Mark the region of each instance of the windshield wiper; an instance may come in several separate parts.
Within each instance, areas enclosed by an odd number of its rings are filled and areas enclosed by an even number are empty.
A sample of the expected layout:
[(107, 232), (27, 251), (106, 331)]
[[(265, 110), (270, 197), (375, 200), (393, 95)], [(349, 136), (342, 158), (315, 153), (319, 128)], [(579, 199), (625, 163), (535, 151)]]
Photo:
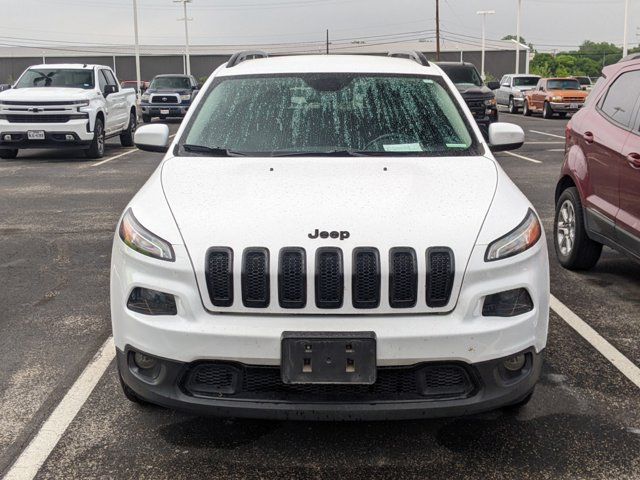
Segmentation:
[(347, 156), (365, 156), (370, 155), (375, 153), (373, 152), (369, 152), (346, 149), (344, 150), (313, 151), (304, 152), (306, 151), (286, 152), (288, 151), (274, 151), (270, 153), (270, 156), (275, 157), (304, 156), (334, 156), (338, 157)]
[(215, 147), (210, 147), (202, 145), (188, 144), (184, 144), (180, 146), (187, 152), (202, 154), (208, 156), (222, 156), (220, 157), (229, 156), (229, 157), (236, 156), (244, 156), (245, 154), (228, 149)]

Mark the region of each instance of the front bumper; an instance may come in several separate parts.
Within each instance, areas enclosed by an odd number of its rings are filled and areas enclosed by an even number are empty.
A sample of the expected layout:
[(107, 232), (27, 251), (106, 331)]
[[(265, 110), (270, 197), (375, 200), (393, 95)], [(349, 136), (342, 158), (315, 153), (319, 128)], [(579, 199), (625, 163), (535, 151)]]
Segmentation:
[[(516, 403), (531, 393), (541, 374), (544, 351), (537, 353), (533, 347), (523, 352), (526, 359), (525, 366), (516, 374), (510, 373), (503, 368), (503, 358), (464, 366), (474, 386), (466, 394), (445, 398), (421, 398), (418, 393), (410, 399), (385, 397), (364, 399), (353, 396), (342, 386), (336, 386), (337, 393), (331, 394), (331, 387), (324, 386), (317, 394), (307, 386), (303, 388), (281, 384), (274, 387), (276, 393), (267, 391), (251, 396), (240, 390), (228, 394), (222, 393), (203, 396), (189, 391), (186, 381), (193, 364), (160, 359), (160, 372), (155, 379), (145, 379), (139, 372), (133, 360), (133, 352), (128, 347), (125, 351), (117, 349), (118, 370), (124, 383), (144, 400), (170, 408), (201, 414), (221, 416), (298, 420), (376, 420), (442, 417), (466, 415), (490, 410)], [(239, 372), (246, 371), (251, 367), (242, 365), (235, 365)], [(427, 368), (430, 364), (419, 364), (414, 374), (419, 375), (420, 367)], [(287, 397), (287, 389), (292, 395)], [(363, 390), (359, 388), (361, 398)]]
[(141, 103), (141, 110), (143, 115), (147, 115), (153, 117), (184, 117), (189, 110), (190, 104), (170, 105), (155, 104)]
[[(87, 119), (79, 119), (61, 123), (42, 124), (38, 123), (11, 123), (4, 120), (0, 120), (0, 148), (9, 149), (50, 148), (64, 148), (83, 147), (89, 145), (93, 139), (93, 132), (90, 131), (89, 124)], [(45, 131), (45, 140), (29, 140), (27, 135), (29, 131)], [(67, 140), (67, 135), (71, 135), (74, 140)], [(4, 140), (7, 135), (11, 136), (11, 140)]]
[(513, 102), (516, 107), (520, 107), (520, 108), (524, 106), (524, 97), (515, 97), (514, 95), (513, 100)]
[(584, 103), (576, 103), (554, 102), (550, 102), (551, 109), (555, 112), (575, 112), (583, 107)]

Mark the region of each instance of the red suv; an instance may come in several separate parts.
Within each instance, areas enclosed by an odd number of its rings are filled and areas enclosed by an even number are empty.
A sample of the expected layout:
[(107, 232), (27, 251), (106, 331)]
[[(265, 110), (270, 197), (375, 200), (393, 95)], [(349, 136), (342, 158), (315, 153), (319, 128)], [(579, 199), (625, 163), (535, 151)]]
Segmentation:
[(594, 266), (599, 259), (603, 245), (607, 245), (640, 261), (640, 114), (640, 55), (636, 54), (625, 58), (616, 64), (607, 67), (591, 92), (583, 109), (576, 113), (567, 125), (566, 134), (566, 151), (561, 177), (556, 188), (556, 209), (554, 230), (555, 248), (560, 264), (569, 269), (588, 269)]

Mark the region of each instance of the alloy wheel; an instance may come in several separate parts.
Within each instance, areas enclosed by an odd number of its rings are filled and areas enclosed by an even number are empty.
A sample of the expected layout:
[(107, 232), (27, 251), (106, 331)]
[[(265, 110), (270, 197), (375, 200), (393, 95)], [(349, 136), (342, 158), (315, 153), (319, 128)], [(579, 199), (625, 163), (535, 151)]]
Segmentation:
[(573, 204), (570, 200), (565, 200), (560, 207), (557, 223), (557, 241), (559, 249), (562, 255), (567, 256), (571, 253), (575, 245), (576, 229), (576, 223), (575, 210)]

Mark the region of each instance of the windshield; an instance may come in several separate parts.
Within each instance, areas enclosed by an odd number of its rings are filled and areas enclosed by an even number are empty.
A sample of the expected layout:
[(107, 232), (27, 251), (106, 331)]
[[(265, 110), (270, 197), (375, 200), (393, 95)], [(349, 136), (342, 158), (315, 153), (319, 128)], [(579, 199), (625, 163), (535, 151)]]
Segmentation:
[(480, 86), (484, 85), (475, 67), (468, 65), (447, 65), (439, 64), (440, 68), (446, 73), (454, 84), (459, 85)]
[(191, 85), (188, 77), (155, 77), (150, 86), (151, 89), (190, 89)]
[(90, 89), (94, 88), (94, 79), (93, 70), (81, 69), (55, 69), (39, 68), (37, 69), (30, 69), (26, 71), (16, 83), (15, 88), (52, 87), (75, 88)]
[(456, 104), (441, 79), (409, 76), (370, 76), (347, 74), (297, 74), (293, 76), (250, 76), (221, 78), (207, 93), (187, 128), (181, 146), (184, 153), (212, 149), (264, 155), (309, 154), (323, 154), (349, 152), (372, 154), (452, 155), (466, 153), (474, 143), (469, 128)]
[(560, 80), (548, 80), (547, 85), (548, 90), (581, 90), (581, 85), (577, 80), (573, 79), (562, 79)]
[(539, 77), (514, 77), (513, 85), (515, 86), (526, 87), (534, 87), (538, 84)]

